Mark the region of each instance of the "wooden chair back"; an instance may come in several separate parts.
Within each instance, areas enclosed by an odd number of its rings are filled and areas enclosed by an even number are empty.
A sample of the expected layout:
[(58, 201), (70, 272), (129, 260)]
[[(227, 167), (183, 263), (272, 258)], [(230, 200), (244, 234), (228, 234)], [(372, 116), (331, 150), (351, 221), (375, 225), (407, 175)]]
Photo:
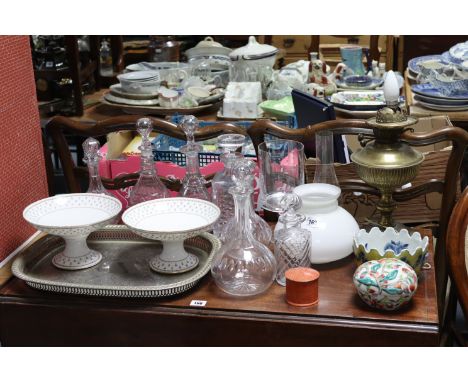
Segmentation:
[[(431, 213), (438, 223), (434, 230), (434, 234), (438, 238), (435, 253), (435, 261), (437, 272), (438, 301), (442, 310), (445, 302), (445, 294), (448, 276), (445, 252), (445, 244), (448, 222), (456, 200), (459, 181), (459, 172), (465, 150), (468, 145), (468, 132), (460, 128), (449, 126), (445, 126), (426, 133), (418, 133), (407, 131), (401, 135), (402, 140), (413, 146), (424, 146), (446, 141), (450, 141), (452, 145), (451, 150), (446, 151), (435, 158), (427, 158), (420, 171), (418, 177), (410, 188), (397, 190), (392, 195), (400, 207), (405, 201), (408, 209), (402, 208), (398, 211), (411, 218), (413, 214), (418, 213), (419, 209), (410, 206), (416, 198), (433, 193), (441, 193), (442, 197), (440, 209)], [(258, 145), (264, 141), (264, 135), (269, 134), (279, 138), (295, 140), (305, 143), (314, 141), (314, 133), (326, 130), (336, 134), (373, 136), (373, 131), (368, 126), (366, 121), (357, 119), (328, 121), (298, 129), (290, 129), (277, 125), (272, 120), (262, 119), (252, 124), (247, 131), (252, 140), (255, 149), (258, 156)], [(338, 178), (345, 203), (351, 201), (347, 206), (351, 213), (350, 204), (363, 204), (365, 208), (372, 207), (380, 196), (380, 192), (359, 179), (354, 169), (354, 164), (350, 164), (337, 171)], [(306, 180), (312, 182), (315, 167), (313, 162), (306, 161)], [(440, 179), (434, 179), (434, 163), (443, 169)], [(420, 223), (435, 223), (431, 220), (424, 220)], [(355, 192), (364, 194), (356, 197)]]
[[(84, 137), (97, 137), (104, 136), (110, 133), (125, 130), (136, 131), (135, 125), (137, 121), (142, 116), (135, 116), (129, 115), (125, 116), (114, 117), (91, 124), (86, 124), (78, 122), (66, 117), (60, 116), (53, 117), (45, 126), (46, 133), (50, 138), (54, 148), (59, 158), (63, 170), (67, 188), (69, 192), (82, 192), (80, 185), (79, 179), (88, 176), (87, 168), (74, 162), (71, 152), (63, 132)], [(246, 134), (245, 129), (234, 124), (230, 123), (222, 123), (211, 126), (204, 127), (197, 130), (195, 134), (195, 140), (200, 141), (210, 139), (222, 134), (229, 133)], [(153, 117), (149, 117), (153, 123), (153, 131), (159, 133), (167, 135), (174, 138), (185, 140), (185, 134), (177, 125), (168, 121)], [(138, 172), (119, 176), (113, 179), (102, 178), (104, 186), (109, 189), (118, 189), (131, 186), (135, 184), (138, 178)], [(160, 178), (171, 190), (178, 191), (181, 185), (179, 180)], [(50, 152), (46, 154), (46, 166), (49, 170), (52, 169)], [(49, 186), (49, 193), (53, 195), (53, 189), (51, 181), (51, 173), (48, 174)]]
[(451, 279), (455, 286), (456, 292), (466, 320), (468, 320), (468, 237), (467, 233), (468, 225), (468, 186), (464, 191), (454, 208), (448, 225), (447, 234), (447, 255)]

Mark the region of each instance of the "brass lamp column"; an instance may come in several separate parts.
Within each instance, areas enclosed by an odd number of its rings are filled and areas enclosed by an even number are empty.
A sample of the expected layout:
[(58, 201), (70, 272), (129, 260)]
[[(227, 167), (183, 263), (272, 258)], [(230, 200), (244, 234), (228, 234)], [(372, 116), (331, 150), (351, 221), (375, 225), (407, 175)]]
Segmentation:
[(417, 119), (407, 115), (405, 110), (400, 109), (398, 100), (399, 96), (399, 86), (394, 74), (391, 70), (387, 75), (384, 86), (384, 94), (387, 106), (377, 111), (377, 117), (369, 119), (367, 123), (373, 130), (375, 141), (366, 141), (360, 136), (360, 142), (363, 147), (351, 155), (351, 159), (356, 164), (358, 176), (368, 184), (380, 190), (381, 194), (377, 207), (381, 215), (379, 224), (386, 227), (394, 225), (392, 214), (396, 204), (393, 199), (392, 195), (395, 190), (414, 179), (424, 158), (423, 154), (417, 151), (400, 139), (401, 134), (410, 126), (416, 123)]

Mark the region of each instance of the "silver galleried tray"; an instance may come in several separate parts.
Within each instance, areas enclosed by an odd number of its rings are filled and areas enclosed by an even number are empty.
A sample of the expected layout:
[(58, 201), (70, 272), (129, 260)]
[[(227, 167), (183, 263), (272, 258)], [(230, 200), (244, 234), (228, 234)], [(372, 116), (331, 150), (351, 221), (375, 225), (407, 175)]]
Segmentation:
[(89, 236), (87, 241), (90, 248), (100, 251), (103, 256), (102, 262), (88, 269), (71, 271), (58, 269), (52, 263), (52, 257), (64, 249), (64, 241), (60, 237), (48, 235), (35, 242), (20, 254), (17, 259), (13, 262), (12, 271), (15, 276), (23, 280), (32, 287), (37, 289), (54, 292), (83, 295), (121, 297), (163, 297), (179, 294), (193, 287), (205, 275), (209, 272), (214, 255), (220, 246), (220, 240), (208, 233), (203, 233), (184, 242), (186, 249), (199, 257), (199, 265), (194, 269), (185, 273), (169, 275), (157, 273), (151, 270), (148, 264), (150, 259), (162, 249), (161, 243), (138, 236), (130, 231), (126, 226), (113, 225), (94, 232)]

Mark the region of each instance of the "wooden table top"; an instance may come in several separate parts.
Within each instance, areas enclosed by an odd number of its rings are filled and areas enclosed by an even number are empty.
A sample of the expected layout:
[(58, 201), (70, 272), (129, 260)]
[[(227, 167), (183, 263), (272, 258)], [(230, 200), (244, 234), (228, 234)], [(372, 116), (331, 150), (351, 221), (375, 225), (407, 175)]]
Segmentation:
[[(37, 306), (97, 307), (134, 313), (143, 312), (157, 314), (170, 312), (179, 316), (184, 315), (238, 320), (273, 321), (277, 320), (304, 324), (321, 325), (394, 331), (394, 335), (411, 332), (431, 335), (434, 340), (433, 344), (437, 343), (439, 323), (437, 309), (434, 265), (432, 251), (427, 261), (433, 267), (422, 271), (416, 293), (409, 305), (395, 312), (378, 311), (367, 306), (358, 296), (351, 278), (356, 268), (353, 255), (334, 263), (314, 266), (320, 273), (319, 286), (319, 304), (309, 307), (292, 307), (285, 302), (285, 288), (274, 283), (266, 292), (258, 296), (242, 298), (237, 298), (226, 294), (217, 288), (210, 275), (205, 276), (203, 280), (191, 290), (180, 295), (161, 299), (135, 299), (88, 297), (48, 293), (33, 289), (17, 278), (13, 278), (0, 289), (0, 307), (10, 304), (25, 304)], [(202, 300), (207, 302), (205, 307), (190, 307), (191, 300)]]

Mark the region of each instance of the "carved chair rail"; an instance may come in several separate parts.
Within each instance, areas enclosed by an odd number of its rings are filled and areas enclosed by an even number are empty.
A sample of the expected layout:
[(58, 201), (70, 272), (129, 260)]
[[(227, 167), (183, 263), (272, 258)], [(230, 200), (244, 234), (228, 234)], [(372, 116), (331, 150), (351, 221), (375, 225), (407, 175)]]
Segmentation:
[[(99, 122), (88, 124), (78, 122), (66, 117), (60, 116), (53, 117), (46, 125), (46, 133), (50, 136), (63, 168), (65, 178), (67, 186), (70, 192), (81, 192), (79, 178), (87, 178), (88, 172), (86, 167), (77, 165), (74, 162), (64, 134), (64, 132), (86, 137), (95, 137), (104, 136), (110, 133), (125, 130), (136, 131), (135, 125), (137, 121), (142, 116), (131, 116), (129, 115), (110, 118)], [(234, 124), (230, 123), (222, 123), (201, 128), (195, 133), (195, 140), (198, 141), (210, 139), (226, 133), (234, 133), (246, 135), (245, 129)], [(183, 140), (185, 139), (185, 134), (177, 125), (168, 121), (157, 118), (149, 117), (153, 122), (153, 131), (158, 133), (167, 135), (171, 137)], [(131, 186), (135, 184), (138, 179), (138, 173), (132, 173), (119, 176), (114, 179), (103, 178), (103, 183), (106, 188), (113, 189), (117, 189)], [(160, 177), (169, 189), (177, 192), (181, 186), (181, 181), (176, 179), (170, 178)], [(208, 182), (212, 177), (206, 177)]]

